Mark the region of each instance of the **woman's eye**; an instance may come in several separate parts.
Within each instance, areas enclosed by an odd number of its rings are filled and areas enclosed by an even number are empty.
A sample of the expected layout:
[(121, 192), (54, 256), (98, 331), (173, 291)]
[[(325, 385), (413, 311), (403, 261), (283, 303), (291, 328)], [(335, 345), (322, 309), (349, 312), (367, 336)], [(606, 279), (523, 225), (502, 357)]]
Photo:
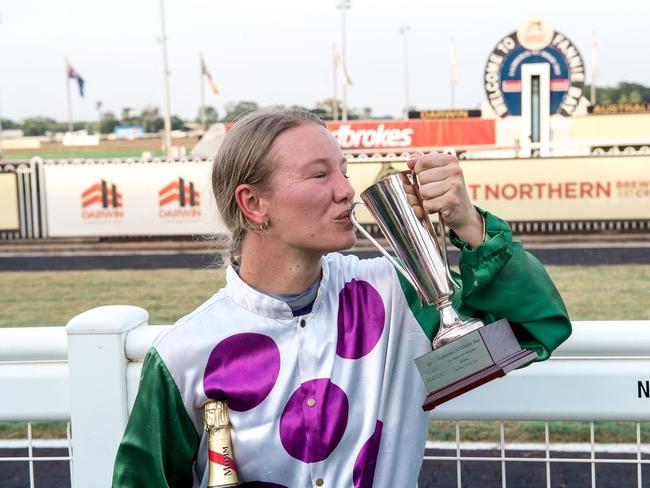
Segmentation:
[(317, 173), (312, 177), (317, 178), (322, 178), (326, 176), (326, 174), (321, 172), (322, 173)]

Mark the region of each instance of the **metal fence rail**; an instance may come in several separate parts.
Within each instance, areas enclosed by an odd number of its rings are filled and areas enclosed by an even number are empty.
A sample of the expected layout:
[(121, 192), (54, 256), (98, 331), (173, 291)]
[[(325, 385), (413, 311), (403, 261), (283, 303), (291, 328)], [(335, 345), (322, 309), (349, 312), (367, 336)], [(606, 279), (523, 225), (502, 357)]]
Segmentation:
[[(28, 464), (29, 486), (33, 487), (37, 486), (35, 474), (35, 463), (40, 462), (52, 462), (63, 461), (68, 463), (71, 485), (72, 487), (73, 471), (73, 464), (72, 441), (70, 422), (67, 423), (66, 430), (66, 439), (52, 442), (45, 441), (45, 442), (34, 439), (33, 434), (32, 421), (27, 421), (27, 435), (25, 441), (21, 440), (14, 442), (0, 441), (0, 473), (5, 465), (9, 463), (25, 462)], [(68, 454), (64, 456), (55, 456), (35, 455), (34, 449), (53, 447), (66, 449)], [(8, 449), (18, 451), (27, 450), (27, 456), (2, 456), (2, 452)], [(4, 477), (0, 475), (0, 481)]]
[[(643, 487), (643, 471), (650, 463), (650, 447), (642, 439), (642, 422), (650, 421), (650, 321), (574, 322), (574, 334), (548, 361), (520, 370), (451, 401), (432, 411), (432, 421), (453, 421), (456, 440), (452, 443), (430, 443), (423, 463), (455, 463), (457, 487), (468, 486), (462, 477), (465, 463), (501, 463), (500, 485), (506, 488), (508, 467), (518, 463), (546, 466), (546, 486), (551, 486), (553, 466), (574, 463), (591, 466), (591, 487), (596, 486), (598, 465), (636, 465), (636, 487)], [(34, 464), (45, 461), (69, 462), (74, 486), (106, 486), (110, 484), (113, 460), (136, 393), (143, 357), (156, 337), (170, 326), (147, 326), (148, 312), (136, 307), (112, 306), (93, 309), (74, 318), (66, 327), (0, 328), (0, 383), (3, 395), (0, 405), (0, 422), (28, 421), (27, 436), (23, 445), (28, 454), (10, 457), (0, 454), (0, 470), (10, 462), (28, 462), (31, 487), (39, 484), (34, 478)], [(555, 454), (559, 446), (550, 442), (549, 421), (590, 421), (590, 443), (582, 446), (584, 457), (570, 451), (561, 457)], [(637, 441), (624, 452), (602, 458), (604, 446), (595, 440), (595, 422), (602, 420), (634, 422)], [(35, 453), (32, 420), (69, 420), (64, 446), (68, 454), (49, 457)], [(544, 420), (545, 442), (530, 447), (533, 455), (517, 457), (512, 443), (507, 443), (505, 421)], [(479, 448), (462, 440), (462, 424), (465, 419), (498, 422), (500, 441)], [(97, 382), (93, 372), (102, 371), (102, 382)]]
[[(595, 443), (595, 435), (594, 422), (590, 421), (590, 444), (574, 444), (569, 452), (585, 452), (589, 457), (562, 456), (551, 456), (552, 452), (567, 452), (567, 445), (551, 445), (549, 433), (549, 422), (544, 422), (544, 444), (515, 445), (506, 443), (504, 421), (499, 422), (500, 442), (496, 444), (489, 444), (483, 443), (479, 446), (474, 443), (462, 443), (460, 425), (457, 421), (455, 425), (456, 435), (455, 442), (441, 443), (427, 442), (427, 450), (447, 450), (454, 451), (454, 455), (429, 455), (425, 453), (423, 458), (424, 462), (441, 461), (445, 462), (456, 461), (456, 481), (459, 488), (463, 486), (462, 469), (462, 462), (501, 462), (501, 478), (500, 483), (503, 488), (507, 487), (507, 474), (506, 466), (508, 462), (539, 463), (545, 463), (545, 483), (548, 488), (552, 487), (551, 480), (551, 463), (574, 463), (590, 465), (590, 487), (596, 488), (596, 468), (598, 464), (636, 464), (636, 486), (640, 488), (644, 487), (642, 467), (650, 464), (650, 457), (643, 458), (643, 454), (650, 454), (650, 445), (642, 443), (641, 422), (635, 422), (636, 444), (613, 445), (605, 446)], [(498, 452), (497, 456), (462, 455), (462, 450), (470, 450), (475, 451), (480, 449)], [(515, 447), (519, 450), (524, 450), (528, 452), (540, 452), (541, 455), (529, 457), (507, 455), (507, 451), (513, 451)], [(616, 456), (605, 458), (595, 456), (600, 452), (608, 452), (616, 454), (627, 454), (628, 457)], [(632, 486), (621, 483), (621, 486)]]

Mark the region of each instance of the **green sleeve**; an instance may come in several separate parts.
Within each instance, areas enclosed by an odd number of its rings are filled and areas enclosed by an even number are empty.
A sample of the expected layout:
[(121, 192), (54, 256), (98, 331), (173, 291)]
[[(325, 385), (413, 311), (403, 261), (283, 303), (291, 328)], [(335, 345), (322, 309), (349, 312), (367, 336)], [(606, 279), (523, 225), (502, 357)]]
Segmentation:
[[(451, 231), (450, 239), (461, 251), (459, 263), (460, 275), (454, 273), (462, 288), (455, 293), (451, 301), (462, 316), (481, 318), (486, 324), (501, 318), (508, 319), (521, 346), (538, 352), (538, 360), (547, 359), (555, 348), (568, 338), (571, 332), (571, 325), (564, 303), (542, 264), (533, 256), (524, 250), (520, 242), (512, 240), (512, 234), (509, 225), (504, 221), (480, 209), (486, 223), (486, 242), (472, 250)], [(427, 336), (431, 339), (437, 331), (439, 324), (439, 316), (434, 306), (420, 307), (417, 294), (404, 278), (397, 273), (410, 308)]]
[(112, 486), (116, 488), (179, 487), (193, 486), (192, 466), (198, 449), (200, 440), (195, 428), (185, 409), (177, 386), (156, 350), (152, 348), (145, 358), (138, 392), (115, 462)]

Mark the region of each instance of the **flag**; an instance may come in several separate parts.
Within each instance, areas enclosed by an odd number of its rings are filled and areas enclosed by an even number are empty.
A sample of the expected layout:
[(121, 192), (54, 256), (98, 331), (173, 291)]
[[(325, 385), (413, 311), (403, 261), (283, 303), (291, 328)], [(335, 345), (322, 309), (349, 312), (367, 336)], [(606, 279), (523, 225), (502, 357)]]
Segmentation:
[(68, 79), (73, 79), (77, 82), (80, 95), (82, 98), (84, 95), (84, 89), (85, 81), (75, 69), (67, 62), (67, 69)]
[(217, 85), (215, 84), (207, 67), (203, 59), (203, 57), (201, 57), (201, 74), (206, 77), (207, 80), (211, 90), (214, 94), (218, 94), (219, 92)]
[(334, 50), (334, 57), (336, 66), (341, 74), (342, 78), (342, 83), (346, 86), (352, 85), (352, 82), (349, 76), (342, 57), (335, 45)]
[(591, 70), (592, 84), (594, 83), (594, 79), (598, 77), (599, 73), (598, 63), (597, 48), (598, 48), (596, 34), (595, 32), (592, 32), (592, 38), (591, 61)]
[(456, 52), (454, 40), (453, 38), (450, 38), (450, 49), (449, 53), (450, 67), (450, 77), (452, 85), (456, 85), (458, 83), (457, 70)]

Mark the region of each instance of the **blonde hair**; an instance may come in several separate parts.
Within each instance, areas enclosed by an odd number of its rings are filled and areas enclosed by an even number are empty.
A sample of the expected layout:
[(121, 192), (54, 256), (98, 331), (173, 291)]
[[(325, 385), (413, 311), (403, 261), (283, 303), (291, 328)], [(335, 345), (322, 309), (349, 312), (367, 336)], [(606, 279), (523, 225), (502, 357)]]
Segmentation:
[(217, 153), (212, 168), (211, 179), (212, 189), (222, 220), (231, 232), (230, 256), (231, 262), (238, 263), (241, 257), (241, 246), (246, 232), (250, 229), (250, 225), (235, 200), (235, 189), (242, 184), (249, 184), (263, 191), (267, 189), (273, 172), (272, 156), (270, 152), (273, 142), (284, 131), (308, 123), (314, 123), (325, 126), (322, 120), (314, 114), (303, 110), (272, 107), (260, 109), (246, 115), (237, 122), (226, 135)]

